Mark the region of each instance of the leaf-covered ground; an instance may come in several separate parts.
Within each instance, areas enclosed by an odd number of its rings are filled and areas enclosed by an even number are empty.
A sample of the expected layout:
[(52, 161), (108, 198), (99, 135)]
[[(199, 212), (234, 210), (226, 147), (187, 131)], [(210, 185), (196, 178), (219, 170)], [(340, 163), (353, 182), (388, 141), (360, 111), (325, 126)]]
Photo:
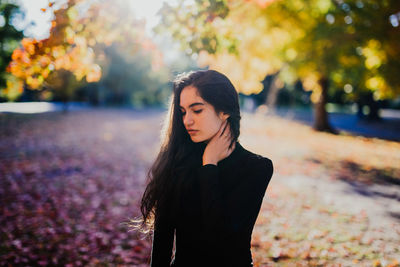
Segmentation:
[[(157, 152), (164, 113), (155, 110), (142, 112), (116, 109), (96, 109), (63, 114), (59, 112), (26, 115), (16, 114), (0, 114), (0, 265), (21, 266), (148, 266), (152, 242), (129, 231), (123, 223), (139, 214), (139, 206), (145, 183), (145, 174)], [(400, 176), (400, 144), (377, 139), (354, 137), (344, 134), (337, 136), (312, 131), (309, 127), (277, 117), (243, 113), (240, 143), (249, 150), (271, 158), (274, 163), (274, 174), (253, 233), (252, 247), (254, 266), (399, 266), (400, 258), (400, 187), (398, 183)]]

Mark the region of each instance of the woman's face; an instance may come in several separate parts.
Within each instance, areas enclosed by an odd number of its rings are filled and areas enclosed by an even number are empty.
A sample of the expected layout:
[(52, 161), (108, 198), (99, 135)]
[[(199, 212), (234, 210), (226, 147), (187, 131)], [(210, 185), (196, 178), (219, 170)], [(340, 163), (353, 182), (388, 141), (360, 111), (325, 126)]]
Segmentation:
[[(220, 114), (217, 114), (213, 106), (205, 101), (198, 93), (197, 88), (192, 86), (187, 86), (181, 91), (180, 98), (180, 106), (182, 117), (183, 123), (190, 136), (192, 141), (197, 143), (205, 141), (206, 143), (217, 133), (221, 126), (222, 122), (230, 116), (220, 112)], [(188, 130), (195, 130), (193, 132)]]

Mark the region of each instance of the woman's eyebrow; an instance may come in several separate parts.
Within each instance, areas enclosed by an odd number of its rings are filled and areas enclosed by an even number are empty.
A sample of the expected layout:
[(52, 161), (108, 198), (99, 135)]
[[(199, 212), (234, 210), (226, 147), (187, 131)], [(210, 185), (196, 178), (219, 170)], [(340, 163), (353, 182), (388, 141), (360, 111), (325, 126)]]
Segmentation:
[[(190, 103), (189, 108), (197, 105), (203, 105), (205, 104), (200, 102), (196, 102), (191, 104)], [(180, 108), (183, 108), (181, 105)]]

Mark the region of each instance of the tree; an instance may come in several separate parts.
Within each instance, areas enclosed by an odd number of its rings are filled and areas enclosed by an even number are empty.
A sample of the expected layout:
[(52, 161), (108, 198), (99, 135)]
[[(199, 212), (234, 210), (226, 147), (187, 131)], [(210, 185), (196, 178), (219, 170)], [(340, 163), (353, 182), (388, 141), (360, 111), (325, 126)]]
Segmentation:
[[(17, 15), (24, 15), (20, 9), (18, 5), (10, 3), (4, 1), (0, 1), (0, 17), (4, 22), (2, 26), (0, 26), (0, 88), (6, 88), (6, 83), (7, 77), (6, 68), (11, 60), (11, 56), (14, 49), (18, 47), (18, 43), (23, 37), (22, 31), (17, 30), (11, 23), (13, 17)], [(9, 95), (13, 98), (19, 93), (12, 90)], [(0, 93), (0, 97), (2, 96)]]
[(191, 4), (181, 1), (179, 6), (173, 7), (165, 4), (161, 12), (163, 18), (158, 31), (166, 31), (181, 42), (183, 49), (198, 56), (200, 64), (222, 71), (232, 78), (239, 91), (246, 94), (260, 92), (261, 82), (266, 75), (279, 72), (278, 83), (294, 83), (300, 78), (306, 90), (312, 91), (311, 99), (315, 106), (315, 116), (314, 129), (322, 131), (336, 132), (330, 125), (325, 107), (328, 89), (341, 90), (348, 84), (354, 84), (353, 98), (357, 98), (357, 93), (366, 90), (374, 91), (377, 99), (399, 96), (400, 83), (398, 78), (400, 54), (395, 47), (400, 47), (399, 28), (390, 24), (389, 17), (399, 11), (399, 3), (395, 1), (370, 1), (350, 0), (346, 1), (316, 0), (307, 1), (303, 0), (286, 1), (278, 0), (255, 0), (251, 1), (235, 0), (226, 1), (211, 0), (207, 1), (196, 1)]
[[(85, 83), (95, 82), (100, 80), (103, 68), (109, 63), (103, 49), (115, 43), (119, 43), (123, 53), (132, 54), (147, 51), (155, 55), (152, 61), (154, 69), (161, 65), (161, 58), (155, 46), (145, 34), (144, 21), (135, 19), (125, 2), (121, 0), (112, 1), (108, 0), (91, 1), (87, 0), (70, 0), (63, 6), (55, 11), (49, 37), (43, 40), (36, 40), (32, 38), (24, 38), (19, 49), (14, 50), (11, 62), (8, 69), (17, 80), (9, 86), (18, 86), (21, 90), (25, 87), (35, 90), (40, 90), (44, 88), (50, 88), (58, 91), (62, 90), (66, 92), (58, 92), (58, 96), (63, 96), (65, 104), (77, 88)], [(49, 3), (49, 10), (54, 9), (53, 3)], [(79, 10), (86, 10), (80, 13)], [(44, 12), (49, 11), (44, 8)]]
[(160, 105), (167, 96), (165, 94), (169, 93), (169, 90), (164, 90), (168, 80), (168, 69), (163, 67), (155, 71), (152, 70), (151, 57), (148, 53), (138, 52), (132, 55), (123, 52), (124, 48), (117, 44), (113, 44), (105, 49), (105, 55), (108, 61), (107, 65), (103, 67), (101, 80), (91, 87), (86, 89), (91, 90), (92, 94), (91, 102), (114, 105), (125, 105), (138, 107), (146, 105)]

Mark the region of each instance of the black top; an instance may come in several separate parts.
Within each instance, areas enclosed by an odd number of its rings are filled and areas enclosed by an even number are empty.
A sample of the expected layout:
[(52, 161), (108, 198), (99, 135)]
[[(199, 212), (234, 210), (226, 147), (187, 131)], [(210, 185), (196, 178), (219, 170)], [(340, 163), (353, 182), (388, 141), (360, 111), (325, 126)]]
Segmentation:
[[(156, 214), (150, 267), (165, 267), (169, 266), (182, 267), (211, 266), (244, 267), (253, 266), (251, 251), (251, 237), (254, 225), (260, 210), (264, 195), (273, 173), (273, 165), (270, 159), (253, 153), (243, 148), (237, 141), (235, 148), (231, 154), (216, 165), (210, 164), (202, 165), (202, 158), (198, 157), (195, 167), (184, 179), (184, 191), (180, 198), (180, 206), (177, 211), (177, 220), (159, 219)], [(176, 245), (175, 256), (171, 263), (174, 235), (176, 229)]]

